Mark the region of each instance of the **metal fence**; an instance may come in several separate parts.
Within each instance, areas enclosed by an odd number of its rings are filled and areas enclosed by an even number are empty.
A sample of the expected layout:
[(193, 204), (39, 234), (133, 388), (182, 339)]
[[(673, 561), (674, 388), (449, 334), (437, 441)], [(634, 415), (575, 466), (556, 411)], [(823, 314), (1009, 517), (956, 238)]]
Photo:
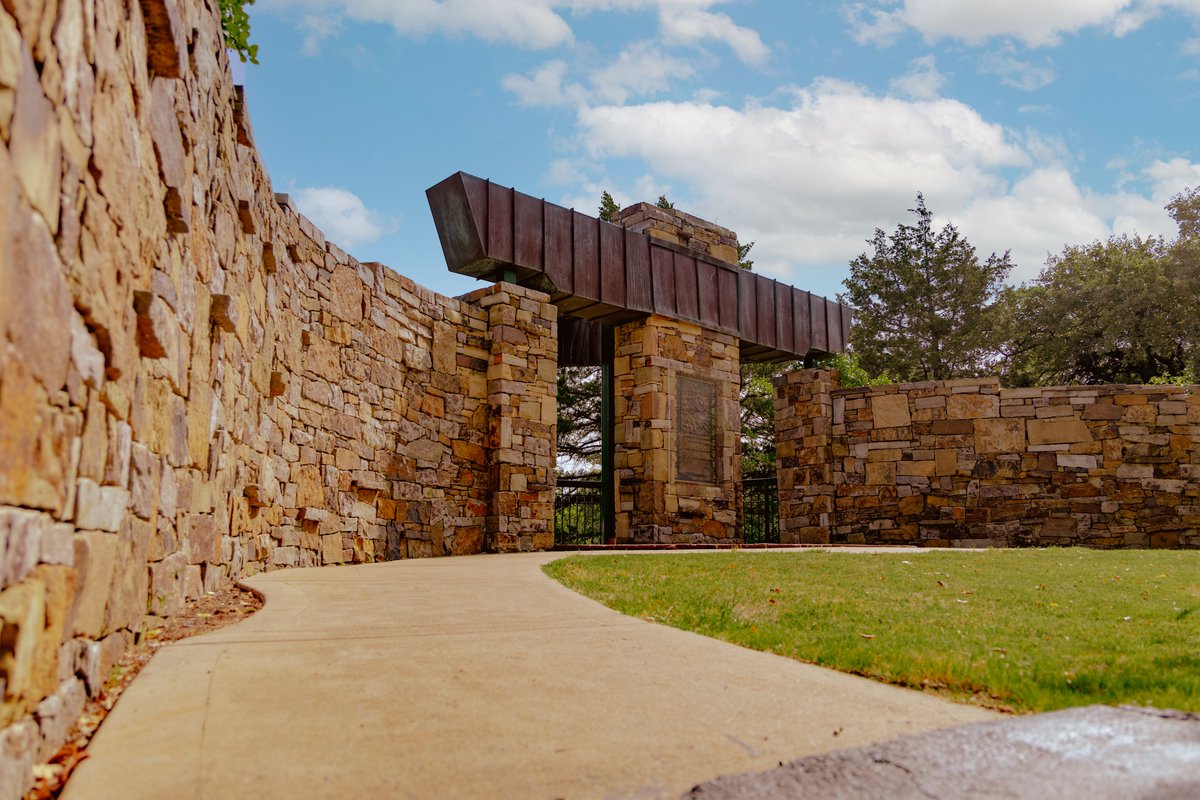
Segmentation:
[(743, 477), (743, 539), (746, 544), (769, 543), (780, 543), (777, 483), (776, 474), (770, 473)]
[(555, 545), (603, 544), (602, 486), (601, 475), (558, 477), (555, 500)]

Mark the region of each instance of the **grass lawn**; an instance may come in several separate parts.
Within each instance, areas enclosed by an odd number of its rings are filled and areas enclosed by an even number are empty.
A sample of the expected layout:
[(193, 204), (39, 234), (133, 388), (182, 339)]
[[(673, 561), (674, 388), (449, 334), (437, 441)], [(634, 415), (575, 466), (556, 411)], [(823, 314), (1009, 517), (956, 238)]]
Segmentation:
[(817, 551), (782, 553), (740, 552), (572, 557), (546, 565), (546, 572), (569, 587), (626, 614), (801, 660), (893, 683), (935, 691), (962, 700), (1021, 713), (1095, 703), (1128, 703), (1200, 711), (1200, 551), (1099, 551), (1080, 549), (1021, 550), (870, 554)]

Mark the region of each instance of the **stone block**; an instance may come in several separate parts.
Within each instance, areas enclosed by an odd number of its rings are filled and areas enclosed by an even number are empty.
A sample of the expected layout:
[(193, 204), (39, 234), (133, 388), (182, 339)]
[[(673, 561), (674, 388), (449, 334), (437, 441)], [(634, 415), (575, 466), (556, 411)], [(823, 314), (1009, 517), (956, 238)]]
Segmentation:
[(182, 537), (187, 544), (187, 550), (189, 554), (189, 563), (196, 564), (207, 562), (218, 563), (221, 558), (219, 543), (219, 538), (216, 532), (214, 515), (207, 513), (194, 513), (188, 515), (184, 518), (181, 530)]
[(61, 140), (56, 110), (44, 93), (39, 78), (39, 73), (29, 48), (23, 46), (20, 50), (21, 67), (17, 86), (16, 97), (8, 143), (16, 175), (29, 202), (38, 212), (51, 236), (58, 231), (62, 174), (61, 152)]
[(157, 563), (150, 565), (149, 611), (157, 616), (173, 616), (183, 613), (185, 606), (185, 588), (184, 581), (187, 565), (187, 557), (182, 553), (173, 553)]
[(1000, 417), (1000, 400), (998, 395), (990, 394), (953, 394), (947, 400), (946, 412), (949, 420), (980, 419)]
[(866, 483), (869, 485), (882, 485), (894, 483), (896, 476), (896, 461), (882, 461), (880, 462), (870, 462), (865, 465)]
[(0, 590), (13, 585), (25, 579), (38, 562), (46, 527), (46, 519), (42, 514), (18, 509), (0, 509)]
[(76, 600), (74, 607), (74, 635), (97, 639), (104, 633), (105, 611), (112, 582), (117, 553), (118, 537), (110, 533), (84, 532), (75, 535), (75, 563), (78, 571)]
[(1086, 423), (1076, 418), (1054, 418), (1042, 420), (1032, 419), (1027, 420), (1027, 429), (1030, 445), (1059, 444), (1066, 444), (1092, 441), (1093, 437)]
[(898, 476), (922, 477), (934, 477), (936, 469), (936, 461), (932, 459), (922, 461), (902, 461), (896, 462), (896, 470)]
[(148, 65), (155, 75), (167, 78), (182, 78), (186, 67), (187, 42), (186, 37), (187, 14), (180, 0), (139, 0), (145, 24)]
[[(31, 719), (0, 728), (0, 798), (23, 798), (33, 785), (33, 766), (37, 758), (40, 737), (37, 725)], [(0, 721), (0, 725), (7, 724), (7, 721)]]
[(1012, 453), (1023, 452), (1026, 447), (1026, 421), (1019, 418), (1000, 418), (998, 419), (978, 419), (973, 422), (973, 430), (975, 437), (975, 448), (977, 453)]
[[(4, 362), (4, 349), (0, 350), (0, 419), (7, 423), (0, 426), (0, 503), (59, 512), (67, 497), (66, 474), (70, 458), (70, 430), (62, 413), (50, 405), (44, 386), (38, 383), (35, 373), (18, 357)], [(4, 303), (6, 288), (0, 287), (0, 304)], [(0, 280), (11, 271), (6, 265), (0, 272)], [(0, 308), (0, 322), (4, 312)], [(17, 296), (25, 295), (22, 289)]]
[(874, 427), (879, 428), (900, 427), (910, 425), (911, 421), (907, 394), (895, 394), (879, 395), (871, 397), (871, 406), (874, 423)]
[(958, 458), (958, 454), (956, 450), (939, 450), (934, 454), (935, 460), (935, 474), (939, 476), (947, 476), (955, 474), (957, 470)]
[(48, 761), (65, 742), (70, 729), (82, 714), (86, 700), (85, 684), (77, 678), (71, 677), (60, 684), (57, 691), (39, 703), (34, 712), (34, 717), (40, 730), (41, 743), (37, 755), (37, 761), (42, 762)]
[(130, 492), (125, 489), (113, 486), (100, 486), (90, 479), (82, 478), (78, 481), (76, 495), (75, 524), (78, 529), (114, 532), (119, 531), (129, 506)]
[(5, 634), (4, 651), (0, 656), (0, 665), (6, 681), (0, 709), (0, 727), (10, 724), (32, 710), (45, 694), (39, 690), (37, 650), (45, 625), (45, 586), (37, 580), (27, 580), (0, 592), (0, 624)]
[(40, 547), (40, 561), (45, 564), (70, 566), (74, 566), (74, 527), (70, 524), (62, 523), (48, 525), (42, 535)]

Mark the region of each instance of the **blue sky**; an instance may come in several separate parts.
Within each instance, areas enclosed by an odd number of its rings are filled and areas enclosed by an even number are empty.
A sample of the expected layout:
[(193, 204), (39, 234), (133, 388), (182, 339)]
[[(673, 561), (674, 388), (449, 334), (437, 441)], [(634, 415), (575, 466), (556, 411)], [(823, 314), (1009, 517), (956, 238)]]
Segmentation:
[(1017, 282), (1036, 276), (1049, 253), (1118, 233), (1172, 236), (1175, 228), (1162, 208), (1173, 194), (1200, 183), (1200, 0), (867, 0), (843, 3), (772, 0), (259, 0), (250, 10), (261, 63), (244, 74), (255, 137), (277, 191), (289, 193), (332, 240), (362, 260), (377, 260), (443, 294), (461, 294), (479, 284), (446, 271), (423, 190), (459, 169), (592, 214), (605, 188), (623, 205), (667, 194), (679, 208), (734, 229), (743, 242), (755, 241), (756, 271), (832, 296), (875, 228), (894, 229), (921, 190), (938, 221), (953, 221), (983, 255), (1011, 249)]

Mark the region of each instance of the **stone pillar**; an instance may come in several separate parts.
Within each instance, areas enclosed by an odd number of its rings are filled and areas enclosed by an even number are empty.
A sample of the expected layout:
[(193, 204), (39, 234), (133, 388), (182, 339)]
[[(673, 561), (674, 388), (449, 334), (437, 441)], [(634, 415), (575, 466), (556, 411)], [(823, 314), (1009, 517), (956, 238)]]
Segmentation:
[(614, 367), (615, 462), (617, 483), (616, 537), (618, 543), (682, 543), (733, 542), (738, 536), (741, 492), (740, 399), (740, 362), (737, 338), (692, 324), (654, 315), (616, 328)]
[(829, 544), (834, 511), (833, 455), (832, 441), (833, 413), (832, 392), (840, 387), (840, 375), (837, 370), (803, 369), (775, 378), (776, 453), (781, 543)]
[[(618, 543), (697, 543), (732, 542), (738, 539), (741, 511), (740, 356), (738, 338), (686, 322), (655, 315), (616, 328), (614, 369), (615, 405), (615, 462), (617, 482), (616, 534)], [(623, 209), (614, 218), (614, 223), (690, 251), (702, 253), (732, 264), (737, 262), (737, 238), (735, 232), (675, 209), (664, 209), (644, 202)]]
[(613, 222), (627, 229), (695, 251), (701, 252), (731, 264), (737, 263), (738, 242), (736, 232), (673, 208), (665, 209), (643, 202), (624, 208), (614, 216)]
[(557, 406), (557, 311), (546, 294), (509, 283), (499, 283), (468, 295), (465, 300), (488, 310), (491, 359), (487, 369), (489, 489), (491, 498), (486, 521), (484, 549), (493, 553), (550, 549), (554, 541), (553, 526)]

